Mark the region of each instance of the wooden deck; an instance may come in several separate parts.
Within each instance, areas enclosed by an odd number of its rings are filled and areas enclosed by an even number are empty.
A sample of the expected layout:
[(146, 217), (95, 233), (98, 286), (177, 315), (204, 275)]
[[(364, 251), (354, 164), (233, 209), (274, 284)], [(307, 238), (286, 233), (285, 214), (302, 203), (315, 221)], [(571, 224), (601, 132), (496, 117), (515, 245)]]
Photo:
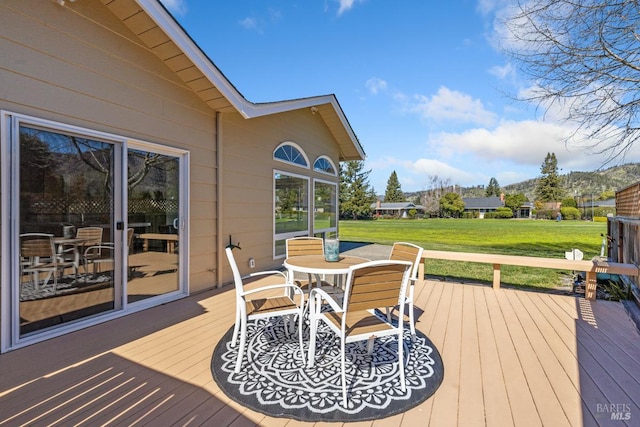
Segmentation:
[[(440, 351), (445, 365), (445, 380), (433, 397), (408, 412), (375, 422), (353, 423), (358, 426), (525, 426), (638, 425), (640, 421), (640, 335), (621, 304), (565, 296), (447, 282), (427, 281), (417, 288), (418, 328), (428, 335)], [(0, 355), (0, 425), (122, 425), (297, 426), (306, 424), (293, 420), (267, 417), (237, 405), (219, 391), (210, 373), (211, 356), (216, 343), (233, 322), (234, 296), (231, 286), (204, 293), (15, 351)], [(627, 421), (611, 421), (610, 406), (630, 417)]]

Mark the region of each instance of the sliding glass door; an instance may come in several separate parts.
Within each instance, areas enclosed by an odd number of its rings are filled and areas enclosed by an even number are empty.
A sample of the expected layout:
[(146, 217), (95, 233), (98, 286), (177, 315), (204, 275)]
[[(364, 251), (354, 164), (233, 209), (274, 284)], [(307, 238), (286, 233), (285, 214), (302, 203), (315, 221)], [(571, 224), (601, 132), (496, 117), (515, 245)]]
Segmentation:
[(19, 276), (17, 281), (19, 325), (20, 336), (113, 310), (118, 307), (116, 283), (118, 270), (114, 268), (115, 246), (114, 224), (115, 200), (119, 196), (117, 180), (118, 147), (116, 143), (54, 129), (49, 129), (30, 124), (21, 124), (19, 128), (18, 211)]
[(1, 205), (3, 216), (2, 241), (2, 273), (0, 305), (2, 309), (2, 348), (6, 349), (22, 343), (33, 342), (58, 334), (187, 295), (187, 227), (183, 218), (187, 217), (187, 196), (188, 155), (185, 151), (49, 121), (3, 112), (2, 178)]
[(127, 154), (128, 180), (128, 273), (127, 302), (132, 303), (156, 296), (179, 291), (180, 215), (180, 158), (175, 155), (142, 149), (130, 149)]

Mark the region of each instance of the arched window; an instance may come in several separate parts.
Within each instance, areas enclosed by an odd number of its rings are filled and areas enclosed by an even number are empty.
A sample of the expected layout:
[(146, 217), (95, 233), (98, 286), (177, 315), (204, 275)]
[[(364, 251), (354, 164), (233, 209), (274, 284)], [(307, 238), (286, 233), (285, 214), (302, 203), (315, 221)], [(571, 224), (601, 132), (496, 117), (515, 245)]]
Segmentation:
[(337, 175), (336, 169), (332, 161), (328, 157), (323, 155), (323, 156), (318, 157), (314, 163), (313, 169), (316, 171), (328, 174), (335, 176)]
[(308, 168), (309, 166), (309, 162), (306, 156), (300, 147), (294, 143), (290, 142), (284, 142), (277, 147), (274, 151), (274, 159), (284, 162), (303, 167)]

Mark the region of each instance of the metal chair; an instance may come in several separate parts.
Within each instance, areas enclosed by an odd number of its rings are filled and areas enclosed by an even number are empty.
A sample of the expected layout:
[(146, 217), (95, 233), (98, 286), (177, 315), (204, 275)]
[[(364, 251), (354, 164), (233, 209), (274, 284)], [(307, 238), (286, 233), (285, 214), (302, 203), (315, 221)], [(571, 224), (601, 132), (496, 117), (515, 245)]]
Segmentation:
[[(247, 324), (248, 320), (289, 316), (289, 330), (291, 331), (296, 315), (298, 319), (298, 336), (301, 358), (304, 364), (302, 332), (304, 301), (304, 294), (300, 288), (287, 282), (287, 276), (280, 271), (265, 271), (253, 273), (245, 277), (253, 277), (271, 275), (281, 275), (282, 283), (246, 290), (232, 251), (232, 247), (227, 247), (225, 251), (233, 273), (236, 293), (236, 315), (231, 346), (236, 345), (239, 332), (240, 338), (240, 344), (235, 369), (236, 373), (240, 371), (247, 338)], [(283, 289), (283, 294), (279, 296), (273, 296), (272, 290)], [(259, 292), (267, 295), (258, 298)]]
[[(324, 239), (316, 237), (303, 236), (301, 237), (290, 238), (286, 240), (286, 258), (304, 255), (320, 255), (324, 256)], [(309, 291), (315, 282), (316, 287), (328, 286), (333, 288), (335, 284), (326, 281), (326, 277), (317, 275), (314, 282), (312, 275), (308, 273), (307, 282), (304, 281), (291, 276), (290, 282), (295, 284), (305, 291)]]
[(66, 261), (57, 252), (52, 234), (38, 233), (26, 233), (20, 235), (20, 258), (21, 276), (26, 273), (31, 274), (35, 289), (40, 289), (40, 273), (43, 272), (49, 273), (43, 282), (42, 287), (46, 286), (53, 276), (53, 292), (57, 291), (58, 276), (61, 269), (64, 274), (64, 269), (72, 267), (74, 270), (74, 281), (77, 280), (77, 271), (76, 266), (73, 261)]
[[(391, 260), (395, 260), (408, 261), (412, 263), (411, 275), (407, 293), (405, 300), (405, 304), (407, 304), (409, 312), (409, 322), (412, 339), (415, 339), (415, 325), (414, 302), (414, 293), (415, 283), (418, 279), (417, 274), (418, 276), (419, 265), (422, 259), (423, 248), (414, 244), (405, 242), (396, 242), (393, 246), (389, 258)], [(389, 323), (391, 320), (391, 314), (394, 308), (395, 307), (387, 307), (386, 312)], [(405, 311), (399, 311), (399, 315), (403, 315)]]
[[(402, 310), (406, 299), (405, 294), (409, 280), (411, 263), (406, 261), (394, 261), (380, 260), (365, 263), (350, 267), (343, 299), (342, 307), (320, 288), (314, 288), (309, 295), (310, 321), (309, 367), (313, 367), (315, 360), (315, 351), (318, 322), (322, 321), (340, 338), (341, 374), (343, 405), (347, 408), (346, 365), (346, 344), (361, 341), (368, 341), (367, 351), (371, 354), (375, 338), (396, 335), (398, 342), (398, 361), (402, 391), (406, 390), (404, 371), (403, 342), (403, 320), (401, 316), (395, 326), (375, 314), (376, 308), (399, 305)], [(328, 302), (331, 311), (322, 311), (322, 301)]]

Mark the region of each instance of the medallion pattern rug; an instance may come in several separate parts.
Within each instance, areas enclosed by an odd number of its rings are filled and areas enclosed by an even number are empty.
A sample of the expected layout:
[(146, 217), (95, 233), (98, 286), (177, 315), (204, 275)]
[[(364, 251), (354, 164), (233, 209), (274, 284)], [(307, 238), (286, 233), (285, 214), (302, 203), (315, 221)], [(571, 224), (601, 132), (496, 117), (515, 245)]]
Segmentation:
[[(347, 356), (346, 360), (348, 407), (344, 407), (342, 401), (340, 358), (340, 342), (330, 330), (320, 322), (322, 330), (318, 335), (315, 366), (309, 369), (301, 360), (297, 332), (289, 334), (282, 323), (278, 321), (261, 320), (248, 323), (246, 349), (241, 371), (234, 374), (239, 339), (235, 347), (231, 347), (233, 327), (225, 334), (216, 347), (212, 358), (212, 374), (218, 385), (231, 398), (244, 406), (266, 415), (315, 422), (319, 421), (346, 422), (380, 419), (406, 411), (431, 397), (441, 384), (444, 372), (441, 356), (430, 340), (418, 330), (414, 341), (407, 330), (404, 336), (406, 392), (401, 391), (396, 351), (398, 343), (394, 337), (376, 338), (372, 354), (368, 356), (365, 342), (346, 345)], [(305, 328), (304, 355), (306, 361), (308, 348), (308, 328)]]

